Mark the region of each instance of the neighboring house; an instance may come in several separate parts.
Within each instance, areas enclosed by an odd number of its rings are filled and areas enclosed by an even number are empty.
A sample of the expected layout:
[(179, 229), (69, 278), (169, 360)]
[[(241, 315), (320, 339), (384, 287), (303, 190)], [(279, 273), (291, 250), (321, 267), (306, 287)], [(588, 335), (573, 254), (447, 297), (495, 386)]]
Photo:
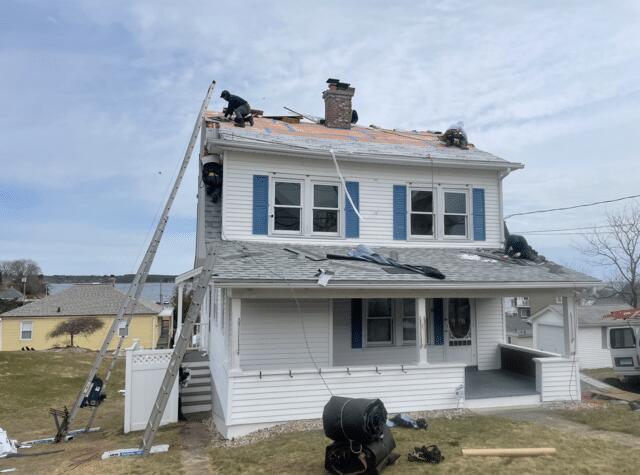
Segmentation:
[[(603, 318), (613, 311), (628, 309), (632, 308), (625, 304), (595, 305), (581, 305), (577, 307), (578, 322), (577, 343), (577, 356), (580, 363), (580, 367), (586, 369), (612, 366), (607, 333), (609, 327), (616, 326), (628, 326), (629, 322)], [(564, 346), (564, 333), (562, 313), (562, 306), (553, 304), (546, 307), (535, 314), (529, 319), (533, 328), (533, 346), (538, 349), (555, 353), (562, 353)], [(636, 325), (640, 325), (637, 321)]]
[[(74, 336), (74, 345), (95, 350), (99, 349), (126, 295), (110, 284), (77, 284), (60, 293), (46, 297), (4, 313), (0, 315), (0, 351), (16, 351), (26, 346), (40, 350), (69, 344), (69, 337), (48, 338), (48, 334), (61, 322), (71, 318), (97, 317), (106, 323), (102, 329), (87, 337), (80, 335)], [(136, 307), (124, 347), (130, 346), (134, 339), (139, 339), (142, 346), (146, 348), (155, 348), (160, 332), (160, 324), (158, 314), (161, 309), (155, 304), (140, 301)], [(118, 338), (114, 338), (111, 347), (115, 348)]]
[(24, 295), (19, 291), (13, 288), (8, 288), (4, 289), (0, 289), (0, 300), (7, 301), (17, 301), (21, 302), (24, 301)]
[(531, 310), (529, 301), (529, 297), (508, 297), (503, 299), (503, 303), (505, 315), (515, 315), (521, 318), (525, 319), (531, 316)]
[[(390, 411), (519, 405), (580, 398), (574, 371), (578, 370), (567, 345), (563, 358), (506, 343), (503, 297), (545, 293), (567, 299), (569, 310), (564, 320), (568, 329), (575, 321), (573, 290), (600, 284), (596, 279), (550, 262), (541, 263), (503, 258), (503, 180), (510, 172), (524, 167), (473, 147), (445, 146), (440, 133), (389, 130), (351, 125), (353, 87), (332, 83), (324, 93), (325, 115), (323, 123), (304, 122), (298, 117), (255, 117), (255, 127), (237, 128), (216, 113), (208, 113), (203, 132), (200, 162), (222, 164), (222, 198), (214, 202), (208, 171), (198, 193), (195, 268), (177, 277), (179, 316), (184, 285), (198, 277), (209, 244), (217, 254), (213, 278), (193, 341), (201, 356), (205, 351), (213, 381), (213, 403), (202, 397), (199, 409), (211, 410), (218, 430), (228, 438), (284, 421), (319, 417), (330, 395), (379, 397)], [(361, 243), (402, 263), (437, 267), (447, 278), (440, 280), (397, 267), (328, 258), (331, 254), (344, 256)], [(331, 277), (328, 283), (319, 280), (323, 271)], [(344, 181), (337, 174), (334, 152)]]
[(507, 343), (529, 347), (533, 347), (533, 334), (532, 325), (527, 320), (515, 315), (506, 314), (505, 316)]

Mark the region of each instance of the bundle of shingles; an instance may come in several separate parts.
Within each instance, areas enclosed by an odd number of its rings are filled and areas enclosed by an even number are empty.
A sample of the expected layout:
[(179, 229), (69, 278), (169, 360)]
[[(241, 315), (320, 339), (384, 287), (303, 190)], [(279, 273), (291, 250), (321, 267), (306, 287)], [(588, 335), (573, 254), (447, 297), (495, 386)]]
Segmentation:
[(343, 397), (332, 396), (323, 411), (323, 427), (326, 436), (334, 441), (327, 447), (325, 455), (325, 470), (331, 474), (366, 474), (377, 475), (381, 473), (387, 465), (393, 464), (397, 459), (399, 455), (392, 452), (396, 445), (392, 435), (386, 424), (387, 412), (382, 402), (377, 399), (355, 399)]

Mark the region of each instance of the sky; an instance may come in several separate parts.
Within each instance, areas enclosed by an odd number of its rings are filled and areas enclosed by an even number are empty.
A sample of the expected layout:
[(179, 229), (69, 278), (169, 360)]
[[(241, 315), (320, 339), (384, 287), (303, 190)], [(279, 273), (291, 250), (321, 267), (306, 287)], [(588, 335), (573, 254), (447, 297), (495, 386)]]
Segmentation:
[[(312, 115), (323, 116), (322, 90), (328, 77), (338, 77), (356, 87), (354, 103), (362, 123), (392, 128), (441, 130), (462, 119), (470, 139), (478, 148), (526, 166), (504, 179), (505, 214), (584, 203), (640, 193), (640, 166), (634, 142), (640, 134), (640, 1), (617, 1), (615, 9), (605, 2), (509, 1), (259, 1), (57, 1), (1, 0), (0, 11), (0, 260), (27, 258), (36, 260), (46, 274), (111, 274), (134, 272), (183, 153), (209, 81), (249, 99), (253, 107), (280, 114), (284, 105)], [(193, 267), (197, 165), (194, 159), (177, 198), (152, 273), (181, 273)], [(618, 211), (627, 202), (571, 211), (510, 218), (511, 232), (603, 225), (606, 211)], [(603, 278), (607, 271), (588, 262), (576, 248), (583, 236), (531, 234), (527, 238), (541, 253), (558, 262)], [(210, 108), (220, 110), (223, 104), (216, 93)]]

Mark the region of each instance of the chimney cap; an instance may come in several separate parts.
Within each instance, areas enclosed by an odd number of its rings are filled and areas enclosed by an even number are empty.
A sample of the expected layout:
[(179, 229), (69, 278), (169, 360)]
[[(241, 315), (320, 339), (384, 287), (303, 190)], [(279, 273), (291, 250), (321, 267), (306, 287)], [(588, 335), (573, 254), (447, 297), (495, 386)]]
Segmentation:
[(350, 87), (350, 83), (345, 83), (340, 81), (339, 79), (330, 78), (326, 81), (330, 86), (332, 85), (341, 90), (345, 90)]

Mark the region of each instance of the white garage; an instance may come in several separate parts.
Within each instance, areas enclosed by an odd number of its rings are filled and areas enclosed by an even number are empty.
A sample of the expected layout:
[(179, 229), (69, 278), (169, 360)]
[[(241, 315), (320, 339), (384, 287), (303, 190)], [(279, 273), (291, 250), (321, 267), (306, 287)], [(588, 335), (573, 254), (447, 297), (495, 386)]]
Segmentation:
[[(606, 367), (612, 366), (610, 353), (607, 338), (607, 328), (621, 323), (602, 318), (613, 311), (632, 308), (625, 304), (616, 304), (614, 305), (581, 305), (577, 307), (578, 326), (577, 345), (577, 357), (580, 362), (580, 367), (584, 369)], [(533, 329), (533, 346), (541, 350), (562, 354), (564, 346), (563, 314), (561, 305), (549, 305), (535, 314), (529, 319)]]

